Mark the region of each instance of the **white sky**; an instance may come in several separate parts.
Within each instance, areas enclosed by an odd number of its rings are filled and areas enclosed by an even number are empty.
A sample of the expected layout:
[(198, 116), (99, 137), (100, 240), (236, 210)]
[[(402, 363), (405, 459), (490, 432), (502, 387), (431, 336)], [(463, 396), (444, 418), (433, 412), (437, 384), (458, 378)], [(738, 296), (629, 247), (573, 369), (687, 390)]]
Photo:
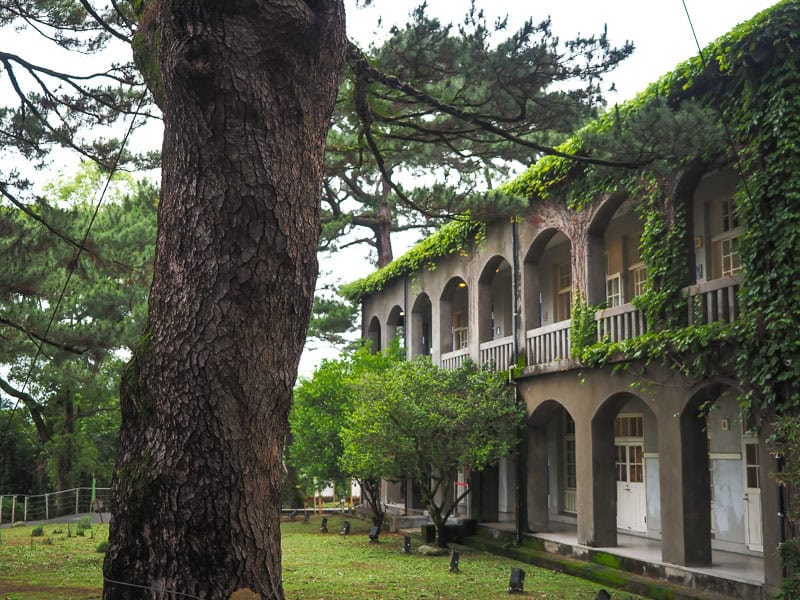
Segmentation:
[[(630, 98), (681, 62), (698, 53), (682, 0), (560, 0), (556, 2), (544, 2), (537, 0), (476, 0), (476, 7), (484, 9), (490, 24), (496, 17), (509, 16), (509, 31), (514, 31), (529, 17), (537, 24), (549, 15), (552, 19), (552, 29), (564, 41), (578, 34), (589, 35), (602, 32), (603, 26), (607, 25), (609, 38), (615, 46), (630, 40), (635, 44), (635, 52), (607, 79), (608, 87), (613, 81), (618, 92), (606, 96), (609, 103), (620, 102)], [(701, 48), (705, 46), (737, 25), (776, 3), (775, 0), (685, 0)], [(355, 7), (355, 0), (345, 0), (347, 8), (348, 35), (365, 48), (373, 40), (385, 39), (391, 25), (407, 23), (409, 12), (420, 2), (408, 0), (375, 0), (371, 7), (360, 9)], [(335, 257), (321, 257), (321, 278), (343, 283), (368, 275), (374, 268), (367, 259), (366, 247), (338, 252)], [(430, 0), (428, 14), (446, 22), (459, 22), (469, 6), (469, 0)], [(310, 376), (322, 358), (336, 357), (337, 352), (329, 347), (305, 351), (300, 364), (300, 376)], [(394, 240), (394, 256), (400, 256), (417, 239), (414, 234)]]

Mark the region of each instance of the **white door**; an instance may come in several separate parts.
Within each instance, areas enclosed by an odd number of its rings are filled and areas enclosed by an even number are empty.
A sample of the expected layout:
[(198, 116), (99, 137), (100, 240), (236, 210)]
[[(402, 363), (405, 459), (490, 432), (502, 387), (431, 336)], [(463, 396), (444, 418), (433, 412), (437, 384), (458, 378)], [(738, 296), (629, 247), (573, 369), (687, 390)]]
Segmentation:
[(753, 551), (763, 551), (762, 518), (759, 471), (759, 447), (756, 439), (750, 438), (744, 438), (744, 445), (745, 453), (744, 470), (745, 533), (746, 548)]
[(646, 532), (646, 497), (644, 477), (643, 444), (639, 442), (617, 442), (615, 446), (616, 455), (615, 459), (616, 467), (617, 493), (617, 529), (640, 532)]

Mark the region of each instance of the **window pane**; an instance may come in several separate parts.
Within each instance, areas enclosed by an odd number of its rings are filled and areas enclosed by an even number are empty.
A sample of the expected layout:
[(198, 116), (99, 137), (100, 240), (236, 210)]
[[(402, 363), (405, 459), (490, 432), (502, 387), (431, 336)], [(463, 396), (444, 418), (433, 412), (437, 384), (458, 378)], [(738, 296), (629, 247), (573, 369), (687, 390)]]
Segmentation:
[(758, 467), (747, 467), (747, 488), (759, 488)]
[(647, 274), (646, 267), (642, 266), (639, 266), (631, 269), (632, 277), (632, 291), (634, 297), (641, 295), (645, 292), (646, 288)]
[(617, 481), (627, 481), (627, 471), (626, 446), (616, 446), (616, 459), (615, 463), (616, 469), (616, 477)]
[(619, 275), (607, 279), (607, 304), (611, 307), (619, 306), (621, 304), (620, 281)]
[(756, 467), (758, 464), (758, 460), (757, 445), (753, 444), (746, 444), (746, 464), (749, 466), (755, 465)]
[(631, 434), (634, 437), (643, 437), (643, 417), (633, 417), (633, 430)]

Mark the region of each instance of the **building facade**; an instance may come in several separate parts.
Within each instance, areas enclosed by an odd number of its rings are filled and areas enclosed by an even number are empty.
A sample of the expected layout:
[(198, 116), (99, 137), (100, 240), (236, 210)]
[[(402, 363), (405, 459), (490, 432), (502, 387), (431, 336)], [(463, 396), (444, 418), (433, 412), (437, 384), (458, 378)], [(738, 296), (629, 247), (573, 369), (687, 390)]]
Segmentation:
[[(764, 590), (775, 590), (783, 576), (776, 553), (784, 525), (776, 510), (781, 492), (773, 476), (777, 466), (766, 445), (770, 424), (739, 408), (743, 386), (734, 372), (699, 377), (667, 359), (648, 360), (630, 350), (662, 326), (635, 301), (664, 278), (648, 260), (659, 239), (641, 240), (651, 216), (661, 220), (677, 264), (680, 294), (669, 329), (697, 330), (737, 323), (741, 316), (739, 289), (747, 275), (740, 250), (748, 229), (742, 221), (743, 190), (754, 171), (727, 152), (677, 161), (656, 179), (658, 202), (654, 204), (624, 185), (601, 187), (586, 195), (586, 179), (569, 168), (554, 187), (559, 193), (536, 193), (552, 184), (509, 186), (528, 195), (528, 208), (518, 215), (482, 225), (477, 241), (472, 229), (461, 244), (444, 243), (432, 259), (430, 239), (424, 252), (411, 252), (377, 274), (351, 286), (350, 297), (362, 301), (362, 334), (378, 350), (400, 336), (410, 359), (422, 353), (444, 368), (456, 368), (468, 357), (479, 365), (507, 371), (528, 411), (522, 451), (480, 474), (460, 475), (473, 491), (460, 510), (485, 522), (513, 522), (524, 532), (546, 532), (572, 526), (580, 546), (617, 547), (620, 535), (634, 535), (658, 545), (663, 564), (702, 568), (714, 566), (714, 552), (728, 552), (749, 557), (763, 567)], [(693, 77), (672, 75), (649, 89), (665, 95), (673, 108), (689, 97), (706, 98), (729, 118), (736, 99), (724, 98), (738, 76), (752, 95), (769, 84), (778, 63), (757, 48), (792, 43), (784, 33), (800, 24), (797, 2), (783, 2), (716, 44), (717, 58), (746, 42), (753, 51), (728, 64), (730, 80), (718, 80), (722, 66), (688, 64)], [(397, 483), (384, 486), (384, 500), (389, 504), (415, 506), (412, 486)], [(595, 362), (580, 352), (592, 343), (628, 349)], [(798, 61), (795, 46), (782, 60)], [(571, 201), (573, 182), (582, 202)], [(775, 186), (796, 185), (783, 178)], [(577, 339), (589, 331), (594, 340)], [(798, 122), (796, 111), (786, 121)]]

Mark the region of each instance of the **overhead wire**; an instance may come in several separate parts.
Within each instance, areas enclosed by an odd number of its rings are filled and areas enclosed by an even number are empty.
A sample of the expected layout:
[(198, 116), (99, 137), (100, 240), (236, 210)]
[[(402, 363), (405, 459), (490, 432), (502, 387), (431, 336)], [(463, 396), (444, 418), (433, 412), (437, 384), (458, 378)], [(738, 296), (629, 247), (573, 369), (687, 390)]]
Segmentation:
[[(37, 345), (37, 349), (29, 367), (20, 392), (25, 393), (42, 352), (44, 341), (47, 337), (59, 311), (70, 282), (84, 249), (92, 228), (114, 176), (118, 170), (122, 155), (129, 139), (134, 129), (136, 120), (140, 114), (148, 90), (144, 90), (140, 96), (128, 128), (123, 138), (95, 207), (80, 243), (76, 248), (74, 259), (69, 264), (66, 278), (50, 315), (47, 326)], [(2, 432), (0, 439), (5, 439), (22, 398), (18, 397), (10, 413)]]
[[(756, 210), (756, 204), (750, 189), (749, 180), (743, 162), (734, 142), (732, 133), (729, 126), (720, 108), (716, 105), (715, 109), (719, 116), (719, 120), (723, 128), (736, 168), (738, 174), (742, 183), (743, 190), (752, 208), (752, 213), (756, 220), (756, 224), (761, 231), (765, 231), (761, 218), (760, 212)], [(698, 53), (703, 68), (707, 73), (709, 65), (698, 39), (694, 25), (685, 0), (681, 0)]]

